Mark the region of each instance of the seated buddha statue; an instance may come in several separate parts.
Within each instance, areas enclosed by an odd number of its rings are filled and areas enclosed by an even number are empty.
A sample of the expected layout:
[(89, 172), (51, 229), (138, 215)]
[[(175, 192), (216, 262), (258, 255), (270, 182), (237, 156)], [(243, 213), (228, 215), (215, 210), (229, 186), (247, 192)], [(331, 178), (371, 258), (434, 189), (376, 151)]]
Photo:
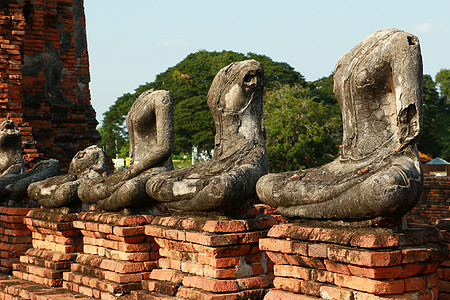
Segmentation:
[(85, 203), (95, 204), (96, 209), (107, 211), (120, 211), (124, 209), (138, 209), (154, 205), (155, 201), (146, 194), (145, 185), (148, 179), (160, 173), (173, 170), (171, 155), (173, 143), (173, 101), (169, 92), (162, 90), (155, 91), (149, 90), (138, 97), (131, 107), (127, 115), (126, 120), (130, 144), (130, 162), (128, 170), (124, 170), (108, 176), (96, 178), (84, 181), (78, 186), (78, 197)]
[(376, 218), (398, 220), (416, 204), (419, 199), (423, 185), (423, 176), (416, 144), (422, 132), (422, 63), (419, 42), (415, 36), (397, 29), (379, 30), (370, 35), (339, 60), (334, 71), (334, 92), (341, 109), (343, 125), (343, 139), (339, 157), (330, 163), (319, 167), (305, 170), (265, 175), (258, 181), (256, 189), (259, 197), (263, 202), (277, 208), (278, 212), (287, 217), (301, 219), (330, 220), (372, 220)]
[(247, 202), (256, 196), (255, 187), (257, 181), (262, 175), (267, 173), (268, 165), (263, 131), (262, 116), (263, 81), (263, 69), (260, 63), (254, 60), (248, 60), (233, 63), (221, 69), (215, 77), (208, 93), (207, 100), (216, 127), (215, 145), (212, 160), (154, 176), (148, 180), (146, 187), (147, 193), (153, 198), (163, 203), (172, 213), (191, 214), (225, 214), (240, 207), (244, 207)]

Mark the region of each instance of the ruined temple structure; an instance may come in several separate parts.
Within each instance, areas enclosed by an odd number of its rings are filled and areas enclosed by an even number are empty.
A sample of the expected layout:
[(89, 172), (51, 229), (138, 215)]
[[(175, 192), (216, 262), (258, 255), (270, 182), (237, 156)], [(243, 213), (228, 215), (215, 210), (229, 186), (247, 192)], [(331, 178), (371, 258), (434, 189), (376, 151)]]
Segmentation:
[(10, 118), (17, 124), (21, 132), (24, 157), (28, 169), (44, 158), (54, 158), (59, 160), (62, 168), (66, 169), (75, 153), (100, 140), (96, 127), (95, 112), (90, 103), (89, 80), (90, 82), (83, 0), (1, 0), (0, 5), (0, 121)]

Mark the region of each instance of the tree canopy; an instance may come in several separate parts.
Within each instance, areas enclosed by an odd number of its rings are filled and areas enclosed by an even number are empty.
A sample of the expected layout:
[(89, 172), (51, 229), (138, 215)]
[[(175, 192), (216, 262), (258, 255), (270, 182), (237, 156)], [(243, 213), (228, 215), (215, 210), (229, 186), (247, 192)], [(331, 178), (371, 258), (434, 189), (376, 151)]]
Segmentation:
[(435, 83), (430, 75), (424, 75), (423, 80), (423, 129), (424, 127), (423, 134), (418, 144), (419, 150), (423, 153), (431, 155), (433, 157), (440, 157), (450, 161), (450, 101), (450, 70), (446, 69), (441, 69), (436, 75), (436, 81)]
[(206, 100), (207, 94), (212, 81), (219, 70), (232, 62), (250, 59), (256, 59), (263, 65), (265, 73), (265, 90), (270, 91), (280, 83), (292, 85), (297, 84), (306, 85), (305, 81), (302, 75), (285, 62), (275, 62), (267, 56), (253, 53), (243, 54), (230, 51), (212, 52), (202, 50), (195, 53), (190, 54), (175, 66), (169, 68), (164, 72), (156, 76), (156, 80), (138, 87), (134, 93), (127, 93), (117, 99), (104, 115), (103, 125), (100, 131), (102, 135), (102, 145), (110, 157), (114, 157), (118, 152), (122, 155), (128, 154), (127, 133), (125, 123), (126, 114), (137, 97), (143, 92), (151, 88), (171, 91), (174, 101), (175, 132), (174, 153), (190, 152), (193, 146), (198, 147), (199, 151), (214, 149), (214, 123), (209, 111)]
[(264, 102), (264, 121), (267, 133), (266, 145), (269, 159), (269, 167), (272, 172), (281, 171), (303, 169), (318, 166), (332, 161), (338, 154), (338, 145), (341, 141), (341, 120), (339, 109), (333, 106), (337, 104), (328, 104), (316, 97), (309, 87), (282, 85), (277, 89), (267, 93)]

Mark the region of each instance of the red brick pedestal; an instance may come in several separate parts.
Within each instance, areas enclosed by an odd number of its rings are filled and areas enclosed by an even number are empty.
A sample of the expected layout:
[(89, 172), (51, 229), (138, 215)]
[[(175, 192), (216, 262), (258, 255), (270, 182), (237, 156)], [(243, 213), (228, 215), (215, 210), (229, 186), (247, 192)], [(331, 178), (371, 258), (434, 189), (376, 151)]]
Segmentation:
[(24, 216), (32, 209), (28, 208), (4, 207), (0, 207), (0, 272), (10, 274), (12, 271), (12, 265), (19, 261), (19, 257), (27, 250), (31, 247), (31, 232), (24, 223)]
[[(448, 256), (447, 258), (440, 267), (438, 271), (439, 279), (438, 286), (440, 299), (445, 300), (450, 300), (450, 259)], [(450, 219), (441, 219), (436, 222), (439, 229), (440, 229), (445, 241), (450, 249)]]
[(79, 231), (73, 228), (72, 221), (76, 218), (76, 214), (65, 214), (46, 212), (38, 210), (34, 210), (29, 212), (25, 218), (24, 222), (32, 232), (32, 248), (26, 251), (26, 253), (20, 257), (20, 263), (13, 264), (13, 275), (18, 278), (29, 281), (54, 287), (62, 286), (62, 282), (63, 272), (70, 270), (70, 265), (73, 261), (76, 253), (81, 250), (81, 239)]
[(151, 224), (146, 227), (146, 234), (155, 237), (155, 241), (161, 246), (160, 252), (159, 269), (153, 270), (150, 275), (150, 280), (143, 281), (142, 285), (145, 291), (136, 291), (132, 293), (135, 299), (148, 299), (169, 298), (173, 297), (191, 299), (261, 299), (270, 284), (270, 274), (273, 266), (266, 258), (264, 253), (259, 250), (258, 242), (261, 237), (265, 237), (270, 227), (278, 222), (274, 217), (264, 215), (250, 219), (213, 221), (197, 218), (165, 217), (156, 217)]
[(321, 228), (290, 224), (281, 224), (273, 227), (268, 234), (268, 238), (260, 240), (260, 246), (274, 263), (274, 283), (275, 289), (266, 293), (265, 300), (282, 299), (361, 299), (438, 299), (437, 269), (442, 261), (448, 258), (448, 247), (441, 242), (441, 236), (435, 227), (424, 227), (395, 232), (379, 228), (353, 229)]
[(78, 220), (74, 221), (74, 227), (81, 230), (83, 238), (83, 253), (78, 254), (76, 261), (71, 267), (71, 272), (65, 273), (63, 287), (70, 290), (93, 298), (114, 299), (128, 293), (133, 290), (142, 288), (141, 281), (148, 278), (151, 270), (156, 267), (159, 256), (158, 247), (153, 238), (145, 235), (145, 225), (150, 223), (154, 217), (141, 215), (131, 216), (121, 216), (114, 214), (89, 212), (78, 214)]

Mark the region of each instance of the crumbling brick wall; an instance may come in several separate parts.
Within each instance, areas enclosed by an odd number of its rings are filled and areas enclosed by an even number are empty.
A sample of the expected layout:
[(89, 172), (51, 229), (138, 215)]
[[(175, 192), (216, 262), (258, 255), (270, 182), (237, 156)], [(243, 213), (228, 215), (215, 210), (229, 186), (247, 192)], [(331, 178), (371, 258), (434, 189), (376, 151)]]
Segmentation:
[(426, 224), (435, 225), (437, 220), (450, 218), (450, 177), (424, 177), (424, 187), (421, 198), (414, 209), (408, 214), (408, 221), (421, 224)]
[(24, 156), (29, 168), (41, 159), (54, 158), (59, 160), (64, 170), (76, 152), (98, 142), (100, 137), (96, 129), (97, 122), (90, 101), (89, 81), (90, 81), (83, 0), (2, 0), (0, 6), (0, 121), (8, 117), (15, 121), (22, 133)]

